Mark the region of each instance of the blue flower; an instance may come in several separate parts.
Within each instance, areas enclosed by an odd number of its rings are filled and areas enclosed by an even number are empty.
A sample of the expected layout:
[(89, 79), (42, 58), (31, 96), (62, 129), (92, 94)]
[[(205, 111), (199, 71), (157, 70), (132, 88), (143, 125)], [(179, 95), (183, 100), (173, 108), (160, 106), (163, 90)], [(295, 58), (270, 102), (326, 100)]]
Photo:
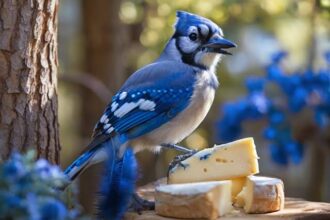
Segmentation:
[(50, 165), (48, 161), (42, 158), (38, 160), (37, 160), (34, 167), (35, 172), (38, 173), (38, 174), (41, 178), (46, 180), (50, 178), (50, 169), (51, 169)]
[(321, 70), (318, 74), (314, 76), (316, 80), (315, 80), (317, 84), (319, 84), (322, 89), (323, 87), (327, 90), (329, 91), (330, 87), (329, 88), (330, 84), (330, 74), (329, 70)]
[(272, 127), (268, 127), (265, 129), (264, 130), (263, 134), (265, 138), (269, 140), (273, 140), (277, 137), (277, 133), (276, 129), (275, 129)]
[(286, 153), (291, 160), (294, 164), (299, 164), (301, 162), (303, 155), (303, 146), (300, 144), (296, 142), (292, 141), (288, 141), (284, 146), (284, 149)]
[(275, 112), (270, 113), (269, 119), (270, 117), (270, 123), (273, 124), (277, 124), (282, 123), (285, 119), (285, 117), (283, 113), (278, 111), (273, 111)]
[(290, 109), (294, 112), (298, 112), (299, 111), (306, 105), (306, 101), (308, 97), (308, 93), (305, 88), (299, 87), (299, 88), (295, 90), (291, 96), (289, 98), (289, 105)]
[(0, 200), (3, 204), (4, 205), (9, 208), (10, 206), (12, 209), (19, 208), (22, 206), (21, 202), (21, 198), (17, 195), (11, 193), (7, 191), (0, 191)]
[(288, 163), (288, 159), (286, 154), (283, 148), (283, 147), (280, 146), (275, 144), (271, 144), (270, 147), (271, 158), (276, 162), (279, 164), (283, 165), (287, 165)]
[(51, 165), (48, 161), (42, 158), (42, 159), (37, 160), (34, 167), (34, 171), (38, 176), (40, 178), (46, 181), (52, 181), (52, 185), (53, 183), (55, 187), (59, 187), (63, 185), (64, 181), (66, 181), (66, 178), (64, 174), (60, 169), (59, 167), (55, 165)]
[(248, 77), (245, 82), (246, 86), (246, 87), (249, 91), (250, 92), (259, 92), (263, 90), (264, 88), (265, 83), (265, 79), (260, 77)]
[[(322, 108), (318, 107), (317, 109), (316, 107), (314, 118), (315, 121), (319, 127), (324, 128), (329, 124), (329, 111), (328, 114), (324, 111), (323, 110)], [(329, 110), (329, 107), (328, 108)]]
[(284, 59), (288, 54), (286, 51), (280, 51), (272, 55), (272, 62), (274, 63), (278, 63)]
[(65, 206), (62, 202), (49, 198), (51, 199), (47, 199), (43, 204), (40, 211), (41, 217), (42, 220), (61, 220), (65, 219), (68, 215), (68, 212)]
[(50, 219), (77, 219), (80, 212), (73, 203), (73, 211), (68, 211), (62, 200), (65, 192), (55, 190), (59, 185), (61, 186), (67, 181), (63, 173), (58, 166), (52, 165), (47, 161), (42, 158), (35, 162), (35, 155), (33, 152), (29, 152), (23, 156), (14, 152), (9, 158), (9, 159), (0, 165), (0, 219), (29, 219), (33, 220)]
[(26, 208), (25, 208), (23, 203), (22, 202), (22, 198), (17, 195), (14, 194), (7, 190), (5, 191), (0, 190), (0, 219), (13, 219), (12, 217), (15, 213), (16, 215), (19, 213), (26, 213)]
[(330, 51), (326, 51), (328, 52), (325, 52), (324, 57), (325, 55), (325, 59), (328, 64), (330, 64)]
[(250, 102), (250, 109), (253, 109), (253, 114), (252, 118), (258, 118), (268, 112), (271, 105), (271, 104), (267, 99), (263, 93), (256, 93), (248, 97)]
[(29, 219), (34, 220), (40, 220), (40, 214), (38, 208), (39, 207), (37, 195), (35, 193), (31, 192), (29, 192), (26, 196), (26, 201), (25, 201), (28, 214), (29, 218)]
[[(245, 84), (248, 94), (240, 99), (224, 104), (222, 109), (223, 113), (222, 119), (216, 123), (217, 129), (217, 136), (224, 141), (231, 141), (239, 137), (242, 131), (242, 124), (250, 119), (257, 120), (263, 118), (268, 118), (268, 124), (263, 131), (263, 136), (271, 142), (270, 149), (271, 156), (278, 164), (298, 163), (302, 161), (304, 150), (302, 143), (298, 143), (292, 136), (292, 130), (291, 120), (287, 120), (296, 113), (304, 109), (313, 111), (316, 125), (318, 125), (320, 132), (328, 132), (324, 130), (330, 122), (330, 50), (324, 54), (328, 65), (324, 68), (316, 71), (310, 68), (303, 71), (292, 73), (287, 73), (281, 68), (280, 63), (287, 53), (281, 50), (272, 57), (272, 63), (266, 67), (266, 78), (258, 76), (247, 78)], [(277, 87), (265, 88), (268, 83), (271, 83)], [(271, 92), (269, 97), (267, 92)]]
[(269, 65), (266, 69), (267, 75), (267, 77), (269, 80), (273, 80), (278, 81), (282, 79), (284, 74), (283, 75), (283, 71), (278, 65), (273, 64)]
[(13, 180), (13, 181), (17, 179), (22, 177), (25, 173), (25, 170), (23, 165), (21, 161), (20, 161), (9, 159), (9, 161), (8, 162), (4, 164), (3, 171), (4, 178), (6, 178), (9, 180)]

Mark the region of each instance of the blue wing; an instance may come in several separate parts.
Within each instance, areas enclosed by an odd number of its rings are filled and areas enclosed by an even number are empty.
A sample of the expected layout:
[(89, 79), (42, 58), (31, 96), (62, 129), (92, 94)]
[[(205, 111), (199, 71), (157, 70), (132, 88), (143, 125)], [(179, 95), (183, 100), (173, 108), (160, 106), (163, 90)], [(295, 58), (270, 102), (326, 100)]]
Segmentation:
[(112, 101), (107, 107), (104, 113), (94, 129), (93, 140), (85, 150), (83, 154), (68, 167), (65, 172), (71, 180), (78, 176), (85, 168), (90, 165), (98, 149), (106, 145), (112, 148), (118, 148), (128, 140), (141, 136), (159, 127), (172, 119), (187, 107), (193, 94), (194, 85), (196, 80), (196, 74), (193, 68), (186, 65), (171, 61), (164, 61), (151, 64), (133, 74), (126, 82), (117, 94), (113, 97)]
[(112, 101), (107, 107), (104, 113), (94, 129), (94, 139), (98, 137), (110, 136), (114, 132), (125, 135), (128, 139), (136, 138), (151, 131), (172, 119), (189, 105), (191, 97), (193, 93), (193, 88), (196, 78), (196, 74), (193, 68), (186, 65), (171, 61), (164, 61), (151, 64), (136, 72), (129, 78), (117, 94), (113, 97)]

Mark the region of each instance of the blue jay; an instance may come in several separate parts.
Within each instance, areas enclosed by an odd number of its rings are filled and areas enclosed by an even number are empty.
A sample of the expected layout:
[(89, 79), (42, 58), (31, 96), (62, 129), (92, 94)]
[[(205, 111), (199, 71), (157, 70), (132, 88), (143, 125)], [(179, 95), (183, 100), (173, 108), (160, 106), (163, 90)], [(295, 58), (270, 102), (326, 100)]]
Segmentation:
[(71, 180), (78, 176), (88, 166), (106, 159), (108, 155), (103, 146), (109, 146), (116, 156), (114, 160), (120, 160), (123, 156), (127, 147), (131, 147), (135, 153), (143, 149), (157, 150), (162, 147), (171, 148), (190, 153), (190, 149), (175, 145), (194, 131), (204, 119), (208, 112), (214, 99), (215, 91), (219, 84), (215, 73), (216, 67), (221, 58), (222, 54), (230, 54), (226, 49), (237, 46), (224, 38), (222, 30), (212, 21), (197, 15), (182, 11), (178, 11), (174, 34), (168, 42), (160, 57), (152, 63), (143, 67), (131, 75), (113, 98), (95, 127), (92, 140), (82, 155), (69, 166), (65, 172)]

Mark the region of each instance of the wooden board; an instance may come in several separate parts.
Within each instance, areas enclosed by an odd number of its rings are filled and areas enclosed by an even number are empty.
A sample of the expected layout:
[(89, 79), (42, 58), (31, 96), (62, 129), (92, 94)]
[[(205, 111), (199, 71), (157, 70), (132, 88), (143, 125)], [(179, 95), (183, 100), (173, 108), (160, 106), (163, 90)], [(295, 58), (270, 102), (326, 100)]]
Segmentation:
[[(276, 212), (265, 214), (246, 214), (240, 209), (236, 209), (231, 213), (225, 216), (221, 217), (221, 220), (244, 219), (242, 220), (255, 219), (272, 219), (270, 220), (279, 219), (287, 219), (320, 220), (318, 219), (330, 220), (330, 203), (312, 202), (294, 198), (286, 198), (284, 210)], [(174, 220), (177, 218), (169, 218), (156, 215), (154, 211), (147, 211), (140, 214), (134, 213), (126, 213), (124, 220)], [(138, 189), (139, 194), (143, 197), (150, 200), (154, 200), (154, 186), (160, 183), (158, 182), (147, 185)], [(161, 180), (162, 183), (165, 180)]]

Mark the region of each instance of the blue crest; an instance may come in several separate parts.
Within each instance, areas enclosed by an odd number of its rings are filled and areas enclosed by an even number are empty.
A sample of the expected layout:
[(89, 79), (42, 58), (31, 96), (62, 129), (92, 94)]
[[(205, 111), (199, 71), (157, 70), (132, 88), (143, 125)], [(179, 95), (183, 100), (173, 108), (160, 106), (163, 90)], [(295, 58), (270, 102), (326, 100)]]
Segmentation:
[(187, 32), (190, 26), (197, 26), (201, 24), (204, 24), (208, 26), (213, 33), (220, 32), (220, 29), (215, 23), (208, 19), (198, 15), (183, 11), (177, 11), (177, 21), (175, 25), (176, 32), (180, 34), (181, 35), (185, 35), (189, 34)]

